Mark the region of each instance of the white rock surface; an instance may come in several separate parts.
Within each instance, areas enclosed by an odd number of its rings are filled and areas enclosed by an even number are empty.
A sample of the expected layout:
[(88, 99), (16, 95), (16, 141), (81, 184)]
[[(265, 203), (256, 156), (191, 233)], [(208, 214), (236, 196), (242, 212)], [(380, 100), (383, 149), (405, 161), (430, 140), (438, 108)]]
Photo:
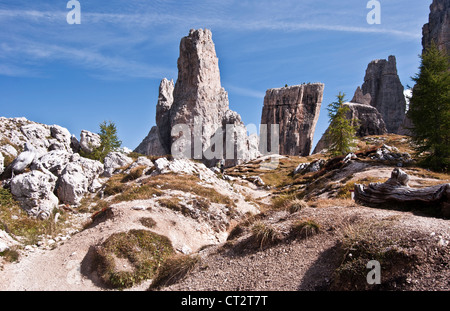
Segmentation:
[(79, 204), (84, 195), (84, 194), (88, 192), (89, 182), (88, 178), (84, 176), (83, 169), (80, 164), (74, 163), (69, 163), (63, 171), (61, 175), (58, 180), (57, 187), (57, 191), (58, 197), (61, 202), (66, 204), (75, 205)]
[(56, 178), (52, 175), (46, 174), (39, 171), (35, 170), (30, 172), (15, 176), (11, 181), (11, 192), (16, 200), (20, 202), (22, 207), (29, 215), (43, 218), (47, 218), (51, 212), (58, 204), (58, 199), (54, 194)]
[(86, 153), (92, 153), (95, 148), (99, 147), (101, 143), (101, 139), (99, 135), (95, 133), (90, 132), (86, 130), (82, 130), (80, 136), (80, 142), (79, 140), (81, 150)]
[(104, 171), (103, 175), (106, 177), (110, 177), (114, 174), (120, 172), (119, 168), (129, 165), (133, 162), (133, 159), (120, 152), (111, 152), (105, 157), (104, 162)]
[(53, 150), (36, 159), (31, 167), (33, 169), (37, 169), (37, 166), (40, 164), (49, 171), (56, 176), (60, 175), (65, 167), (70, 161), (72, 154), (64, 150)]
[(103, 165), (101, 162), (81, 157), (78, 154), (74, 154), (71, 158), (71, 162), (65, 167), (58, 179), (57, 184), (57, 193), (59, 200), (63, 203), (73, 205), (78, 205), (86, 193), (90, 192), (94, 192), (102, 186), (98, 178), (103, 172)]

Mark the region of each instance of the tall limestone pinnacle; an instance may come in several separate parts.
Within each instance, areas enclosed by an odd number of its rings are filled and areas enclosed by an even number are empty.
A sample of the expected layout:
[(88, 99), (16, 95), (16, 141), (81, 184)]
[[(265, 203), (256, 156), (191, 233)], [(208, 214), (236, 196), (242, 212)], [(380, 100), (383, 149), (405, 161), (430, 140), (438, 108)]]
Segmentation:
[[(213, 165), (222, 158), (227, 158), (226, 165), (235, 165), (249, 160), (257, 155), (254, 139), (249, 139), (244, 123), (236, 112), (229, 110), (228, 94), (221, 85), (219, 66), (211, 31), (207, 29), (200, 29), (196, 30), (190, 30), (189, 35), (181, 39), (180, 46), (180, 54), (178, 60), (178, 76), (175, 86), (172, 80), (163, 79), (160, 85), (158, 102), (156, 110), (156, 121), (157, 125), (135, 151), (140, 153), (156, 155), (169, 154), (174, 151), (186, 154), (190, 157), (203, 160), (207, 165)], [(232, 147), (235, 149), (234, 157), (230, 158)], [(220, 140), (222, 149), (217, 146)], [(226, 125), (232, 125), (228, 130)], [(227, 147), (230, 152), (227, 155)], [(207, 160), (204, 154), (208, 154)]]
[[(191, 30), (187, 37), (182, 38), (180, 45), (180, 55), (178, 59), (178, 78), (174, 89), (173, 98), (173, 103), (170, 113), (170, 125), (172, 127), (178, 124), (188, 124), (193, 134), (194, 132), (194, 126), (197, 122), (201, 122), (203, 128), (202, 143), (208, 146), (210, 137), (214, 134), (217, 129), (222, 126), (222, 120), (227, 110), (229, 110), (228, 94), (221, 86), (219, 66), (211, 31), (206, 29), (199, 29), (197, 30)], [(176, 139), (175, 136), (172, 141)]]
[(422, 41), (423, 51), (434, 41), (438, 48), (441, 50), (445, 49), (450, 54), (450, 0), (434, 0), (430, 6), (429, 22), (423, 26), (422, 33), (423, 34)]
[(380, 59), (370, 62), (367, 68), (362, 87), (361, 87), (363, 94), (369, 93), (371, 97), (370, 105), (376, 108), (383, 118), (388, 132), (391, 133), (397, 133), (404, 119), (406, 110), (406, 101), (404, 95), (404, 88), (400, 81), (399, 77), (397, 73), (396, 60), (395, 56), (390, 55), (387, 60)]

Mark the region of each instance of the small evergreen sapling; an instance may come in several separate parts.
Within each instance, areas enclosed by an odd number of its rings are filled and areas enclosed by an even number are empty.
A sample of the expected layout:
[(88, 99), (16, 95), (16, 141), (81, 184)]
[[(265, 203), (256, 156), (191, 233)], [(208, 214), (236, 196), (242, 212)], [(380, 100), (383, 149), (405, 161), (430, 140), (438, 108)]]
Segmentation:
[(358, 120), (354, 119), (349, 119), (348, 117), (350, 110), (349, 106), (344, 105), (345, 101), (345, 93), (340, 92), (337, 96), (337, 101), (329, 104), (327, 109), (330, 119), (330, 125), (326, 135), (326, 139), (329, 143), (330, 146), (328, 150), (331, 156), (335, 156), (344, 155), (352, 151), (352, 148), (356, 146), (355, 140), (356, 138), (356, 132), (358, 125)]

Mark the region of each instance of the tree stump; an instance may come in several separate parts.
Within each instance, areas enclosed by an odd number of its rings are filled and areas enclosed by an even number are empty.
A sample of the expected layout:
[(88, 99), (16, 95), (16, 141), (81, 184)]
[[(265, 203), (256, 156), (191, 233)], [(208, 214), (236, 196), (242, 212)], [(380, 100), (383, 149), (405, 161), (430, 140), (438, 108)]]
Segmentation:
[(408, 184), (410, 178), (405, 172), (396, 167), (391, 173), (391, 177), (384, 183), (372, 183), (368, 185), (355, 184), (355, 201), (359, 203), (374, 206), (390, 203), (396, 203), (403, 206), (409, 206), (413, 207), (422, 206), (436, 206), (441, 209), (441, 214), (445, 217), (450, 217), (450, 184), (447, 183), (429, 187), (421, 188), (411, 188)]

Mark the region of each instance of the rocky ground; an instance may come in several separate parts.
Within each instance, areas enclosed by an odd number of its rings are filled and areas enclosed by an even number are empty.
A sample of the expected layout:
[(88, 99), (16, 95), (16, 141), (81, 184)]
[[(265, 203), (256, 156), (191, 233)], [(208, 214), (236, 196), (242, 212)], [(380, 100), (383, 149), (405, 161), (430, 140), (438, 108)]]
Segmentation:
[[(115, 290), (103, 283), (94, 267), (93, 247), (101, 244), (113, 234), (134, 229), (149, 230), (141, 220), (151, 218), (156, 223), (150, 230), (169, 238), (176, 253), (201, 258), (186, 276), (176, 283), (157, 289), (167, 291), (239, 290), (292, 291), (307, 291), (337, 289), (427, 290), (449, 290), (450, 230), (447, 219), (430, 215), (426, 211), (373, 208), (359, 205), (351, 199), (348, 186), (358, 182), (386, 181), (395, 166), (373, 156), (359, 156), (350, 160), (345, 167), (326, 172), (320, 177), (313, 175), (326, 166), (320, 155), (306, 158), (292, 157), (278, 157), (279, 170), (260, 170), (269, 159), (261, 159), (227, 170), (224, 175), (202, 167), (199, 163), (183, 164), (175, 161), (159, 160), (155, 164), (157, 173), (142, 176), (123, 184), (122, 193), (89, 202), (87, 210), (75, 209), (65, 213), (65, 222), (69, 224), (64, 233), (40, 238), (38, 242), (27, 246), (14, 246), (20, 255), (18, 261), (9, 262), (3, 256), (0, 274), (0, 290), (75, 290), (80, 291)], [(425, 171), (412, 165), (403, 168), (411, 177), (411, 186), (421, 187), (448, 182), (448, 175)], [(366, 259), (371, 255), (382, 262), (382, 284), (372, 288), (362, 287), (369, 269), (355, 264)], [(233, 213), (229, 213), (230, 206), (223, 203), (211, 203), (207, 211), (195, 208), (195, 202), (204, 189), (215, 189), (234, 203)], [(136, 185), (151, 185), (152, 180), (160, 183), (154, 187), (163, 193), (137, 199), (123, 200), (125, 194)], [(173, 189), (176, 182), (168, 177), (196, 176), (202, 188), (192, 188), (192, 193), (184, 188)], [(271, 228), (268, 243), (257, 239), (255, 229), (257, 225), (262, 228)], [(153, 280), (147, 279), (124, 290), (139, 291), (148, 289)], [(176, 197), (182, 209), (168, 208), (167, 201)], [(307, 200), (299, 200), (291, 195), (303, 193), (312, 197)], [(312, 223), (310, 231), (300, 230), (299, 223)], [(117, 261), (121, 269), (129, 269), (129, 261)], [(301, 163), (314, 163), (319, 160), (321, 165), (304, 165), (293, 174)], [(100, 213), (93, 208), (105, 201)], [(352, 280), (343, 284), (342, 280), (347, 280), (349, 272)], [(393, 138), (389, 136), (383, 140), (392, 142)], [(307, 182), (311, 175), (318, 179)], [(116, 172), (113, 176), (126, 176)], [(91, 221), (95, 212), (98, 217)], [(352, 274), (356, 270), (358, 277)], [(167, 185), (172, 180), (172, 187)]]

